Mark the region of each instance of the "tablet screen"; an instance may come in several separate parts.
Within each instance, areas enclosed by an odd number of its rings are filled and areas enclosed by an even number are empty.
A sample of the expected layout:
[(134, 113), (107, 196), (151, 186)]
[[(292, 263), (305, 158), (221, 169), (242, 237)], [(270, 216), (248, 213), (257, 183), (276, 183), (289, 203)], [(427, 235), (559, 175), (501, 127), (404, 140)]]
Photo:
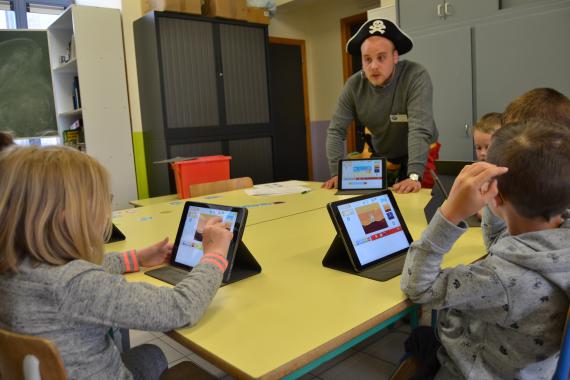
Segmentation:
[(385, 188), (385, 172), (384, 163), (382, 158), (377, 158), (373, 159), (342, 160), (340, 166), (341, 180), (340, 189), (346, 190), (369, 189), (381, 189)]
[(377, 195), (354, 198), (337, 205), (338, 215), (342, 222), (343, 232), (352, 244), (353, 253), (358, 261), (359, 270), (363, 267), (386, 258), (393, 254), (399, 253), (409, 248), (412, 240), (392, 197), (387, 193), (382, 193)]
[(227, 229), (235, 233), (236, 221), (238, 218), (238, 212), (229, 210), (218, 209), (214, 208), (202, 207), (195, 205), (188, 205), (185, 214), (184, 225), (179, 228), (182, 228), (181, 234), (177, 239), (177, 243), (174, 261), (175, 263), (193, 267), (197, 265), (204, 253), (202, 241), (204, 228), (205, 224), (210, 218), (218, 216), (222, 218), (222, 223), (224, 223)]

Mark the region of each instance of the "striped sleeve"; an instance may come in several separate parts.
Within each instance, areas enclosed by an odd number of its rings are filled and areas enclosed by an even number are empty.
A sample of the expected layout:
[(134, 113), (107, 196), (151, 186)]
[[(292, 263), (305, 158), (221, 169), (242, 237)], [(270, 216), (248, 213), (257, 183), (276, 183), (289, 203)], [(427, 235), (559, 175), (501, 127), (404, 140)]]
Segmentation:
[(219, 268), (221, 272), (225, 272), (226, 269), (228, 265), (227, 259), (223, 256), (217, 253), (207, 253), (201, 258), (200, 263), (209, 263), (214, 265), (218, 268)]
[(140, 263), (137, 255), (136, 254), (136, 250), (132, 249), (124, 252), (118, 252), (106, 254), (104, 257), (103, 266), (107, 272), (116, 274), (120, 274), (134, 272), (138, 272), (140, 269)]

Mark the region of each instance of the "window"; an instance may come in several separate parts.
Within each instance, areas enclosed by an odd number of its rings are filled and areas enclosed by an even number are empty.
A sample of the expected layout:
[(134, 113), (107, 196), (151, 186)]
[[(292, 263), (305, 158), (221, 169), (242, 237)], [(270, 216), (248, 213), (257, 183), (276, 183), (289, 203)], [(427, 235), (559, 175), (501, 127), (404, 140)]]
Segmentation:
[(72, 2), (72, 0), (0, 0), (0, 29), (46, 29)]
[(0, 29), (16, 29), (16, 22), (15, 13), (12, 9), (10, 1), (4, 1), (0, 0)]
[(52, 22), (56, 20), (61, 13), (65, 10), (65, 7), (59, 6), (37, 4), (32, 3), (28, 4), (27, 11), (27, 17), (28, 29), (46, 29)]

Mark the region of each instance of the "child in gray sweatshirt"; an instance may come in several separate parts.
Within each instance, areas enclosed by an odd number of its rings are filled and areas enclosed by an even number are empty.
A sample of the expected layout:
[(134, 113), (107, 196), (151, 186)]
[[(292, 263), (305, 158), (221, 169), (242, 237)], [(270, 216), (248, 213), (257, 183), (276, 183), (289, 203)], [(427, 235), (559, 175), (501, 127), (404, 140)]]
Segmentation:
[(110, 232), (111, 204), (108, 173), (100, 164), (86, 154), (63, 147), (21, 147), (0, 154), (0, 289), (0, 328), (19, 333), (44, 337), (55, 343), (61, 354), (69, 379), (106, 379), (158, 378), (166, 366), (163, 353), (156, 349), (135, 349), (122, 356), (107, 331), (112, 327), (157, 331), (165, 331), (196, 323), (204, 313), (220, 285), (227, 262), (225, 258), (232, 235), (217, 219), (210, 219), (204, 231), (204, 255), (201, 261), (187, 277), (174, 288), (153, 286), (145, 283), (129, 283), (119, 274), (163, 262), (172, 247), (165, 240), (138, 252), (133, 251), (103, 255), (105, 236)]
[[(401, 282), (402, 289), (414, 302), (427, 303), (439, 310), (436, 330), (437, 338), (441, 344), (436, 356), (441, 367), (434, 370), (435, 379), (551, 379), (557, 364), (563, 331), (569, 305), (570, 287), (570, 223), (568, 211), (570, 204), (570, 155), (567, 144), (570, 139), (570, 128), (541, 121), (506, 125), (494, 134), (486, 161), (467, 166), (456, 179), (449, 196), (418, 241), (414, 242), (407, 256)], [(462, 220), (485, 206), (482, 227), (488, 255), (477, 263), (441, 270), (441, 264), (444, 256), (467, 228)]]

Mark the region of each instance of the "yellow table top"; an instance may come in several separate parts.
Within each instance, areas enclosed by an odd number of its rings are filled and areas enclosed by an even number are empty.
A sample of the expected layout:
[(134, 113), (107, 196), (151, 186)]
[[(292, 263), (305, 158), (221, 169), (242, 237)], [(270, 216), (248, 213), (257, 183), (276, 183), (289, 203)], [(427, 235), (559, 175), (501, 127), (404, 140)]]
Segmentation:
[[(243, 240), (262, 267), (262, 273), (220, 289), (201, 321), (196, 326), (177, 330), (170, 335), (237, 378), (279, 378), (305, 365), (364, 332), (410, 305), (399, 287), (399, 277), (383, 282), (375, 281), (323, 267), (321, 262), (336, 233), (325, 208), (321, 207), (304, 212), (247, 226)], [(163, 213), (159, 212), (152, 219), (134, 226), (124, 225), (127, 236), (137, 236), (125, 242), (107, 246), (110, 250), (118, 244), (152, 243), (170, 231), (169, 236), (174, 237), (180, 213)], [(429, 190), (422, 190), (419, 194), (394, 195), (413, 237), (417, 239), (426, 225), (422, 209), (429, 199)], [(472, 228), (460, 239), (444, 260), (445, 267), (474, 261), (484, 254), (480, 229)], [(141, 273), (126, 275), (128, 281), (143, 281), (160, 286), (170, 286)], [(310, 194), (296, 195), (300, 203)], [(321, 201), (329, 196), (323, 193)], [(259, 219), (267, 217), (260, 214)]]
[(248, 214), (247, 225), (249, 226), (325, 207), (327, 203), (349, 197), (334, 195), (336, 190), (320, 189), (321, 183), (317, 182), (307, 182), (307, 186), (311, 188), (311, 192), (304, 194), (296, 194), (273, 196), (248, 196), (243, 189), (181, 200), (177, 199), (155, 203), (150, 203), (146, 206), (122, 210), (113, 212), (113, 223), (127, 236), (127, 240), (109, 245), (108, 250), (120, 250), (143, 247), (152, 244), (158, 240), (167, 236), (174, 242), (185, 200), (190, 200), (199, 202), (244, 207), (248, 207)]
[(129, 201), (130, 204), (136, 207), (142, 207), (156, 204), (168, 202), (178, 200), (178, 195), (176, 194), (170, 194), (168, 195), (148, 198), (142, 199), (133, 200)]

